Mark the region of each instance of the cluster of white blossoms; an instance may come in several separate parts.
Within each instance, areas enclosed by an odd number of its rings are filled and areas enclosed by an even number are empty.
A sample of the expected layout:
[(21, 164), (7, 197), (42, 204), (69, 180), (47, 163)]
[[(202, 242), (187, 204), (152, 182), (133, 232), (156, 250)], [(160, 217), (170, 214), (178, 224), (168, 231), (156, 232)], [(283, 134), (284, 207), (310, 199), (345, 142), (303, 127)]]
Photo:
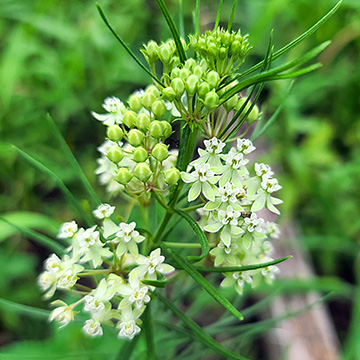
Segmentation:
[[(148, 257), (139, 254), (138, 246), (146, 240), (137, 230), (135, 222), (127, 223), (116, 223), (111, 218), (116, 208), (107, 204), (101, 204), (92, 214), (103, 223), (99, 226), (95, 225), (87, 229), (79, 228), (75, 221), (64, 223), (61, 227), (58, 238), (68, 241), (69, 245), (62, 259), (52, 253), (44, 264), (45, 270), (39, 277), (38, 282), (41, 288), (45, 293), (45, 298), (51, 298), (57, 289), (71, 291), (82, 296), (79, 300), (69, 305), (60, 300), (56, 300), (52, 303), (55, 307), (50, 316), (50, 320), (55, 320), (63, 327), (73, 320), (77, 312), (75, 308), (82, 305), (84, 312), (89, 314), (90, 318), (86, 320), (83, 329), (85, 333), (91, 336), (99, 336), (103, 334), (102, 324), (116, 325), (119, 330), (118, 336), (132, 339), (140, 330), (141, 322), (140, 318), (151, 298), (151, 292), (154, 288), (144, 283), (145, 280), (156, 280), (175, 270), (172, 266), (164, 263), (165, 257), (161, 255), (160, 248), (153, 250)], [(89, 289), (89, 279), (92, 275), (94, 287)], [(86, 285), (81, 281), (82, 277), (87, 277)]]
[[(205, 205), (198, 211), (202, 216), (200, 223), (205, 231), (209, 233), (209, 241), (215, 247), (209, 252), (214, 258), (214, 266), (241, 266), (272, 261), (271, 254), (273, 249), (271, 244), (268, 240), (269, 237), (277, 238), (279, 231), (277, 224), (265, 221), (255, 213), (265, 208), (279, 215), (278, 209), (274, 206), (283, 202), (271, 195), (281, 188), (270, 167), (264, 164), (255, 163), (252, 174), (248, 167), (249, 160), (245, 157), (256, 149), (249, 139), (237, 139), (236, 148), (232, 148), (224, 154), (225, 143), (215, 138), (204, 141), (205, 149), (198, 149), (199, 157), (190, 163), (189, 171), (181, 173), (182, 180), (190, 185), (188, 196), (189, 203), (200, 197)], [(265, 268), (249, 271), (230, 273), (224, 273), (225, 278), (220, 285), (225, 286), (234, 286), (241, 295), (245, 281), (254, 285), (263, 277), (270, 283), (279, 269), (275, 266), (270, 266)]]

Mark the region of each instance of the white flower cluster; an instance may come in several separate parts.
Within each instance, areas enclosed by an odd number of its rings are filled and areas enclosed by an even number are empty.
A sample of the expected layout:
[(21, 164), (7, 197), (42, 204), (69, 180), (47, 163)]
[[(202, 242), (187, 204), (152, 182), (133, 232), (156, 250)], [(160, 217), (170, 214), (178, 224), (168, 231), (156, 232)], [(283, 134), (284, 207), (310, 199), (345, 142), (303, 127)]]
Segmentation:
[[(57, 289), (63, 289), (70, 290), (83, 295), (76, 303), (69, 305), (60, 300), (53, 301), (55, 309), (50, 316), (50, 320), (57, 320), (62, 328), (74, 319), (75, 313), (74, 308), (82, 303), (84, 311), (90, 314), (91, 318), (85, 321), (84, 332), (91, 336), (99, 336), (103, 333), (102, 324), (115, 324), (119, 331), (118, 336), (132, 339), (136, 334), (140, 332), (141, 316), (150, 300), (150, 292), (154, 288), (143, 283), (144, 280), (157, 280), (159, 276), (163, 276), (174, 271), (173, 267), (165, 263), (165, 257), (161, 255), (159, 248), (152, 251), (148, 257), (139, 254), (138, 245), (146, 239), (137, 231), (135, 221), (128, 224), (123, 222), (118, 224), (111, 219), (116, 207), (106, 204), (101, 204), (93, 213), (96, 218), (102, 221), (101, 227), (95, 225), (87, 229), (79, 228), (75, 221), (64, 223), (61, 228), (58, 237), (70, 242), (66, 255), (61, 259), (53, 253), (44, 263), (45, 270), (39, 277), (38, 282), (45, 294), (45, 298), (51, 298)], [(102, 276), (101, 281), (94, 282), (95, 286), (92, 290), (80, 283), (83, 276)], [(88, 264), (88, 268), (80, 264)], [(103, 267), (99, 269), (104, 262), (106, 262)]]
[[(278, 209), (274, 206), (283, 202), (271, 195), (281, 188), (268, 165), (255, 163), (253, 177), (247, 167), (249, 160), (245, 157), (255, 149), (251, 141), (247, 139), (238, 139), (236, 148), (232, 148), (224, 154), (225, 143), (215, 138), (204, 141), (205, 150), (198, 149), (199, 158), (190, 163), (191, 167), (189, 171), (181, 173), (182, 180), (190, 185), (188, 196), (189, 203), (200, 197), (205, 203), (203, 208), (199, 209), (202, 216), (201, 223), (205, 232), (213, 234), (210, 238), (217, 245), (209, 253), (214, 256), (214, 266), (240, 266), (271, 261), (272, 246), (267, 237), (278, 237), (279, 230), (275, 223), (266, 222), (257, 216), (256, 212), (265, 208), (279, 215)], [(256, 284), (262, 276), (270, 283), (273, 279), (275, 274), (278, 270), (276, 266), (271, 266), (267, 268), (239, 273), (226, 273), (221, 286), (235, 285), (236, 290), (241, 294), (245, 282)]]

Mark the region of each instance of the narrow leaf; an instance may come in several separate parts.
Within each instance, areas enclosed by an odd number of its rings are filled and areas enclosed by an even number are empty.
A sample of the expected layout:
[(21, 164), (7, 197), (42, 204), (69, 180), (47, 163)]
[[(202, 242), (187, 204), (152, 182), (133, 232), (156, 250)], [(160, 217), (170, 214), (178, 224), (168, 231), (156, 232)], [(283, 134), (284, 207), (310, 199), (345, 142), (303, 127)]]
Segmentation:
[(130, 341), (125, 341), (119, 352), (116, 357), (117, 360), (124, 360), (122, 359), (130, 360), (133, 352), (140, 337), (141, 336), (136, 336), (135, 338)]
[(184, 49), (177, 29), (175, 24), (168, 10), (164, 1), (165, 0), (156, 0), (162, 12), (171, 32), (176, 46), (179, 57), (181, 63), (183, 63), (186, 61), (186, 57)]
[(234, 0), (233, 3), (231, 12), (228, 24), (228, 31), (230, 31), (232, 27), (234, 17), (237, 5), (238, 0)]
[(161, 302), (192, 331), (196, 338), (202, 343), (217, 352), (223, 355), (228, 359), (241, 360), (249, 360), (244, 357), (233, 352), (225, 347), (220, 343), (217, 342), (197, 324), (185, 314), (176, 307), (173, 303), (156, 291), (154, 293)]
[(85, 189), (92, 201), (93, 205), (97, 207), (97, 206), (101, 204), (101, 201), (92, 187), (75, 157), (69, 147), (61, 133), (56, 124), (49, 113), (47, 116), (47, 120), (65, 155), (67, 159), (71, 165), (73, 169), (75, 174), (77, 174)]
[(270, 118), (261, 129), (257, 129), (256, 127), (251, 137), (251, 141), (253, 141), (253, 142), (263, 134), (274, 122), (275, 121), (282, 110), (291, 92), (294, 83), (294, 79), (290, 84), (281, 103), (280, 104)]
[(118, 35), (110, 24), (106, 16), (99, 3), (96, 3), (97, 8), (100, 15), (104, 22), (115, 37), (120, 43), (128, 53), (144, 71), (151, 77), (160, 85), (164, 87), (164, 85), (157, 77), (153, 75), (137, 57), (132, 51), (130, 48), (119, 35)]
[(198, 271), (195, 266), (193, 266), (190, 262), (174, 251), (162, 243), (160, 246), (169, 254), (170, 254), (179, 266), (184, 270), (206, 291), (219, 303), (231, 313), (239, 320), (243, 320), (243, 316), (241, 314), (221, 293), (201, 275)]
[(88, 215), (82, 208), (78, 203), (76, 199), (65, 185), (58, 175), (57, 175), (41, 163), (28, 154), (22, 150), (14, 146), (22, 157), (32, 165), (40, 171), (47, 175), (58, 185), (60, 189), (66, 197), (69, 202), (71, 203), (78, 214), (80, 216), (87, 222), (88, 226), (91, 226), (92, 223)]
[(220, 0), (219, 3), (217, 15), (214, 27), (214, 31), (215, 30), (218, 28), (220, 20), (223, 3), (223, 0)]
[(50, 311), (42, 309), (36, 308), (30, 306), (17, 303), (7, 300), (0, 298), (0, 308), (1, 308), (6, 311), (9, 312), (13, 311), (19, 314), (27, 315), (32, 317), (39, 318), (48, 319), (50, 314)]
[(243, 266), (223, 267), (195, 267), (197, 271), (206, 273), (209, 272), (217, 272), (221, 273), (228, 272), (239, 272), (253, 270), (259, 269), (278, 264), (290, 258), (292, 258), (292, 256), (288, 256), (282, 258), (264, 263), (259, 264), (247, 265)]
[[(277, 51), (273, 55), (273, 60), (279, 57), (296, 46), (320, 28), (339, 8), (343, 0), (340, 0), (331, 10), (316, 23), (306, 31), (298, 37)], [(245, 76), (257, 70), (263, 65), (264, 61), (262, 61), (240, 74), (235, 77), (234, 80)]]
[(210, 249), (210, 247), (207, 239), (204, 233), (200, 227), (194, 219), (187, 213), (183, 211), (176, 209), (174, 209), (174, 211), (187, 221), (195, 233), (198, 239), (201, 246), (201, 255), (199, 256), (188, 256), (188, 259), (194, 261), (198, 261), (204, 258), (209, 253)]
[(19, 224), (15, 224), (0, 216), (0, 221), (2, 221), (15, 228), (21, 232), (28, 236), (38, 243), (47, 247), (53, 251), (58, 254), (62, 254), (64, 250), (64, 247), (56, 242), (52, 239), (31, 229), (26, 227)]
[(153, 324), (150, 311), (150, 302), (146, 307), (142, 317), (143, 321), (143, 325), (142, 327), (144, 331), (146, 346), (147, 350), (146, 359), (149, 360), (156, 360), (157, 358), (155, 350), (154, 335), (153, 328)]
[(195, 15), (195, 31), (196, 35), (199, 35), (200, 31), (200, 20), (199, 22), (200, 14), (200, 0), (196, 0)]
[(168, 280), (165, 276), (163, 279), (159, 280), (151, 280), (145, 279), (140, 281), (144, 284), (161, 288), (164, 288), (168, 282)]

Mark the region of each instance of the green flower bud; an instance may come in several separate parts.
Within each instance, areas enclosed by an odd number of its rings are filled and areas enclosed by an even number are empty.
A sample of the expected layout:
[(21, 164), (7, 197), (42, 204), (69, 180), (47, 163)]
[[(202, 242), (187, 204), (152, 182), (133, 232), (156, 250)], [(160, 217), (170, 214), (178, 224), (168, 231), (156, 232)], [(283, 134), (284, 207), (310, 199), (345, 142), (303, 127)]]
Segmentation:
[(118, 163), (124, 158), (124, 154), (122, 149), (118, 146), (114, 146), (110, 148), (107, 153), (107, 158), (108, 156), (109, 160), (115, 163)]
[(144, 113), (140, 113), (137, 117), (136, 120), (136, 124), (137, 128), (144, 132), (145, 134), (147, 131), (151, 121), (149, 115), (148, 115)]
[(204, 103), (207, 109), (210, 110), (211, 110), (217, 107), (219, 103), (219, 97), (214, 91), (210, 91), (205, 97)]
[(171, 72), (171, 77), (172, 79), (176, 78), (180, 76), (180, 69), (176, 67), (177, 68), (173, 68)]
[(136, 119), (137, 115), (134, 111), (128, 111), (124, 114), (123, 118), (123, 122), (127, 127), (132, 128), (134, 127), (136, 123)]
[(156, 120), (150, 123), (149, 130), (150, 135), (156, 139), (159, 139), (163, 137), (164, 128), (162, 122)]
[(196, 65), (196, 61), (192, 58), (191, 58), (187, 60), (186, 61), (184, 65), (185, 68), (191, 71)]
[(147, 55), (148, 55), (149, 59), (150, 62), (154, 63), (158, 60), (159, 56), (158, 54), (159, 48), (159, 47), (156, 42), (152, 41), (150, 41), (145, 47)]
[(188, 69), (184, 68), (180, 70), (180, 74), (179, 75), (182, 80), (186, 81), (187, 79), (190, 75), (190, 71)]
[(230, 53), (233, 57), (234, 55), (239, 53), (241, 49), (241, 45), (240, 45), (239, 41), (234, 41), (231, 45), (230, 49)]
[(153, 149), (151, 155), (157, 160), (161, 162), (165, 160), (169, 155), (168, 148), (169, 147), (162, 143), (158, 143)]
[(218, 87), (217, 86), (220, 80), (220, 78), (219, 74), (215, 71), (210, 71), (207, 75), (207, 81), (212, 88)]
[(200, 98), (204, 99), (206, 95), (210, 92), (210, 85), (206, 82), (202, 82), (198, 87), (198, 91), (197, 91)]
[(175, 98), (176, 94), (173, 88), (171, 87), (167, 87), (162, 90), (162, 97), (164, 100), (171, 101)]
[(214, 57), (217, 57), (218, 55), (218, 48), (216, 44), (212, 42), (208, 45), (208, 50), (210, 54)]
[(233, 96), (223, 104), (227, 112), (229, 112), (236, 108), (239, 99), (237, 94)]
[(150, 110), (153, 103), (156, 99), (156, 98), (151, 92), (147, 92), (143, 95), (142, 102), (143, 106), (148, 110)]
[(167, 138), (171, 135), (173, 131), (172, 127), (170, 123), (166, 121), (161, 121), (161, 122), (163, 129), (163, 134), (162, 138), (165, 139)]
[(189, 76), (185, 82), (185, 87), (188, 94), (188, 95), (192, 96), (196, 93), (197, 87), (199, 80), (199, 78), (195, 75), (193, 74)]
[(139, 96), (135, 95), (131, 95), (128, 101), (128, 103), (132, 111), (133, 110), (135, 112), (139, 112), (142, 107), (142, 105), (141, 98)]
[(123, 185), (127, 185), (129, 183), (133, 176), (128, 168), (120, 168), (118, 171), (117, 176), (116, 174), (115, 180), (119, 183)]
[(157, 87), (153, 85), (150, 85), (146, 88), (145, 93), (149, 93), (155, 96), (156, 98), (160, 96), (160, 92), (157, 88)]
[(180, 172), (177, 168), (174, 167), (169, 169), (164, 172), (164, 177), (165, 183), (171, 186), (177, 184), (181, 177)]
[(142, 142), (144, 138), (144, 134), (140, 131), (136, 129), (133, 129), (129, 131), (128, 136), (128, 140), (129, 144), (135, 147), (139, 146)]
[(152, 104), (151, 109), (154, 114), (156, 118), (160, 119), (164, 116), (166, 109), (166, 107), (164, 101), (160, 100), (157, 100)]
[(168, 44), (162, 44), (159, 49), (159, 57), (163, 64), (168, 64), (172, 55), (170, 47)]
[(144, 182), (148, 181), (152, 174), (152, 172), (149, 165), (145, 162), (139, 162), (135, 167), (133, 173), (134, 171), (134, 176), (141, 181)]
[(112, 125), (107, 128), (107, 138), (112, 141), (121, 141), (124, 135), (123, 130), (117, 125)]
[(227, 57), (227, 49), (223, 47), (221, 47), (219, 51), (219, 58), (222, 59), (226, 59)]
[(138, 147), (133, 150), (133, 160), (138, 163), (143, 162), (148, 158), (148, 154), (145, 148), (141, 147)]
[(193, 72), (195, 76), (196, 75), (200, 80), (202, 76), (204, 71), (203, 72), (203, 68), (199, 65), (196, 65), (194, 68)]
[(185, 87), (183, 80), (179, 78), (176, 78), (171, 81), (171, 86), (174, 90), (176, 94), (176, 96), (180, 97), (183, 94)]

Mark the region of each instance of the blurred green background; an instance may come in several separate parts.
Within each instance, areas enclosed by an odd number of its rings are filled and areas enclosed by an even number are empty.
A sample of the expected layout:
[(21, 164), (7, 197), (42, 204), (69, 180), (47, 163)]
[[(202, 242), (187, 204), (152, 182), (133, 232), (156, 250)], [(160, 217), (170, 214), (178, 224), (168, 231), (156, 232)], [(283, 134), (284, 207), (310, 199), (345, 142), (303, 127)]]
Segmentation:
[[(46, 114), (50, 113), (91, 182), (104, 201), (108, 200), (103, 188), (98, 185), (95, 175), (97, 148), (104, 139), (104, 127), (90, 116), (90, 110), (100, 111), (103, 98), (114, 95), (125, 100), (129, 93), (148, 84), (148, 78), (118, 44), (99, 17), (93, 1), (25, 0), (0, 0), (0, 214), (9, 220), (52, 236), (56, 235), (59, 224), (75, 217), (55, 183), (25, 162), (11, 145), (15, 145), (27, 151), (60, 176), (77, 198), (85, 201), (85, 195), (62, 151), (46, 118)], [(360, 335), (360, 299), (357, 289), (360, 222), (360, 1), (345, 0), (340, 9), (324, 26), (284, 58), (293, 59), (326, 39), (333, 39), (333, 43), (320, 57), (324, 68), (296, 80), (285, 107), (264, 138), (269, 149), (262, 160), (277, 166), (282, 189), (282, 221), (294, 220), (300, 231), (299, 244), (309, 251), (319, 277), (333, 280), (333, 287), (339, 295), (328, 304), (342, 345), (344, 359), (360, 359), (360, 351), (355, 341)], [(88, 339), (80, 333), (81, 324), (72, 324), (67, 331), (59, 331), (46, 322), (47, 311), (34, 313), (12, 307), (4, 301), (0, 303), (0, 344), (3, 348), (1, 358), (32, 358), (46, 358), (50, 351), (55, 356), (82, 359), (115, 359), (120, 343), (111, 330), (101, 339)], [(275, 50), (292, 40), (321, 18), (335, 3), (327, 0), (239, 0), (234, 22), (245, 33), (249, 33), (253, 49), (244, 67), (263, 59), (270, 31), (273, 27)], [(49, 251), (0, 220), (0, 298), (42, 309), (48, 309), (36, 285), (36, 278)], [(141, 59), (140, 46), (151, 39), (158, 41), (169, 38), (170, 34), (155, 2), (150, 0), (114, 1), (100, 1), (115, 28)], [(260, 100), (261, 109), (267, 120), (284, 98), (289, 82), (278, 82), (267, 85)], [(217, 4), (203, 0), (201, 11), (201, 29), (212, 25), (216, 16)], [(195, 1), (183, 0), (183, 11), (186, 32), (191, 32)], [(178, 1), (166, 1), (176, 21), (179, 15)], [(232, 1), (225, 0), (221, 21), (226, 24)], [(252, 350), (253, 359), (267, 358), (260, 350)], [(193, 314), (205, 304), (199, 302), (192, 307)], [(175, 355), (164, 352), (165, 359)], [(140, 355), (143, 348), (140, 341)]]

